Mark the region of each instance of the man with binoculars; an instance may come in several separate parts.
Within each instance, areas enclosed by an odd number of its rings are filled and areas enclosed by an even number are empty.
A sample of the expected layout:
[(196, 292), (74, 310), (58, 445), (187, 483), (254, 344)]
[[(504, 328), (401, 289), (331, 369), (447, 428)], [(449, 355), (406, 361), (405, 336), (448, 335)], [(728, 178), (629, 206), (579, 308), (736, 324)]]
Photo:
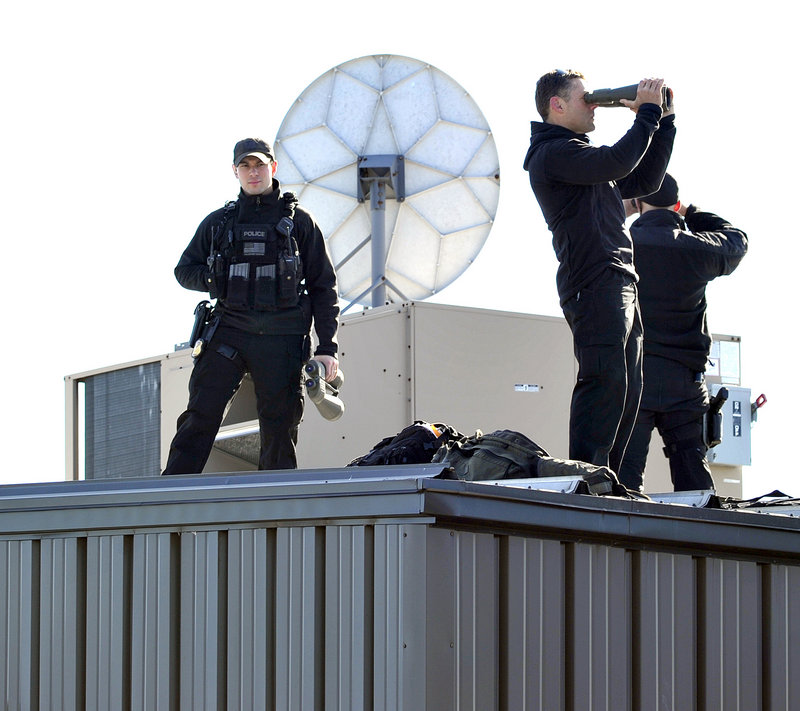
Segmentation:
[(671, 92), (665, 92), (663, 79), (643, 79), (636, 88), (635, 99), (617, 97), (614, 105), (624, 106), (636, 113), (631, 128), (612, 146), (593, 147), (586, 134), (594, 130), (594, 109), (600, 104), (592, 103), (580, 72), (555, 70), (541, 76), (536, 85), (536, 104), (543, 121), (533, 121), (531, 143), (524, 162), (534, 193), (553, 236), (553, 245), (558, 259), (557, 286), (562, 308), (572, 332), (579, 371), (571, 402), (569, 458), (612, 468), (617, 473), (636, 419), (642, 387), (642, 324), (638, 304), (632, 242), (625, 224), (624, 199), (650, 194), (659, 189), (670, 158), (675, 134)]

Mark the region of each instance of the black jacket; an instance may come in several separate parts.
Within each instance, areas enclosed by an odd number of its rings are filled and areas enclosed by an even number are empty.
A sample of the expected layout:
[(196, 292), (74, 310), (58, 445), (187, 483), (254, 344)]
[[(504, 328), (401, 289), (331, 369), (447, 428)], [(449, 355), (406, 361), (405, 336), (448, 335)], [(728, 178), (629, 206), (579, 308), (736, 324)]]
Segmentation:
[[(311, 215), (298, 205), (295, 209), (293, 235), (297, 242), (303, 266), (306, 285), (298, 306), (275, 311), (237, 310), (226, 309), (224, 299), (218, 299), (216, 308), (222, 315), (222, 324), (253, 333), (268, 334), (302, 334), (310, 332), (312, 319), (318, 342), (317, 354), (335, 355), (337, 351), (337, 335), (339, 313), (336, 277), (322, 233)], [(185, 288), (209, 293), (212, 299), (216, 297), (213, 278), (207, 262), (210, 253), (212, 228), (220, 226), (223, 221), (224, 207), (207, 216), (200, 224), (193, 238), (183, 253), (175, 270), (176, 279)], [(237, 224), (276, 224), (285, 212), (278, 180), (273, 180), (273, 191), (267, 195), (249, 196), (240, 191), (234, 218)]]
[(531, 143), (524, 162), (532, 188), (553, 237), (553, 245), (560, 264), (557, 275), (557, 286), (562, 305), (609, 266), (635, 276), (631, 240), (626, 228), (622, 199), (650, 194), (660, 187), (671, 153), (675, 134), (674, 115), (666, 116), (659, 125), (662, 110), (654, 104), (643, 104), (639, 109), (632, 126), (614, 146), (593, 147), (586, 136), (553, 124), (532, 122)]
[(632, 224), (630, 230), (634, 245), (636, 266), (639, 277), (639, 299), (644, 327), (644, 354), (657, 355), (677, 361), (698, 372), (704, 371), (712, 339), (706, 321), (706, 285), (714, 278), (732, 273), (747, 252), (748, 242), (746, 234), (715, 214), (698, 210), (691, 205), (684, 221), (679, 214), (667, 209), (648, 210)]

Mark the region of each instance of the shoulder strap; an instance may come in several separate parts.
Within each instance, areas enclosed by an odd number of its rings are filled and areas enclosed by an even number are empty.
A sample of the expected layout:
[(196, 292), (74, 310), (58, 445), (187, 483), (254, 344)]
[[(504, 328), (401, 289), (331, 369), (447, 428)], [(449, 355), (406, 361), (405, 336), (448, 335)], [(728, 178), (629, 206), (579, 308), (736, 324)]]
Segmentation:
[(223, 212), (218, 222), (211, 227), (211, 238), (209, 260), (209, 266), (213, 262), (216, 254), (219, 249), (219, 241), (218, 236), (223, 233), (226, 226), (233, 216), (238, 204), (238, 200), (230, 200), (225, 203), (223, 207)]

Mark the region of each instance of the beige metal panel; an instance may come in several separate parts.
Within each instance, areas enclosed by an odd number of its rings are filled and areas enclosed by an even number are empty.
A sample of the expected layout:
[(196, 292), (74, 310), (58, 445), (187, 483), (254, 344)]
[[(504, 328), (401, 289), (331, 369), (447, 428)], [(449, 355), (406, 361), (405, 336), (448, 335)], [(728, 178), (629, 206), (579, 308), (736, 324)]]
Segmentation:
[(127, 657), (129, 648), (130, 622), (129, 614), (130, 586), (130, 576), (126, 574), (125, 536), (119, 535), (89, 536), (86, 543), (86, 710), (91, 711), (115, 711), (128, 708), (129, 701)]
[(505, 708), (516, 711), (558, 710), (564, 708), (564, 659), (565, 645), (564, 632), (565, 606), (564, 586), (565, 572), (564, 546), (561, 542), (511, 536), (502, 538), (501, 548), (502, 554), (499, 582), (500, 600), (501, 640), (499, 665), (501, 690), (500, 695), (505, 701)]
[(576, 374), (571, 335), (564, 319), (441, 305), (412, 303), (408, 308), (412, 316), (414, 365), (413, 380), (414, 416), (418, 419), (447, 422), (468, 435), (478, 429), (487, 432), (499, 429), (510, 429), (522, 432), (545, 448), (552, 456), (568, 457), (568, 429), (570, 398)]
[(763, 680), (765, 696), (769, 701), (769, 711), (794, 711), (797, 707), (800, 696), (800, 608), (800, 599), (796, 593), (800, 588), (800, 568), (774, 564), (764, 571), (769, 593), (764, 602), (768, 607), (768, 639), (763, 650), (764, 655), (770, 663), (763, 665), (765, 675)]
[(630, 697), (632, 670), (631, 641), (631, 567), (630, 552), (602, 545), (578, 544), (574, 545), (568, 555), (566, 596), (569, 601), (566, 624), (567, 646), (566, 673), (566, 689), (571, 698), (568, 708), (613, 711), (630, 708)]
[(193, 361), (191, 357), (191, 349), (185, 349), (164, 355), (161, 359), (161, 426), (160, 449), (161, 472), (165, 468), (167, 461), (171, 442), (176, 430), (176, 423), (179, 416), (186, 408), (188, 401), (188, 385), (193, 365)]
[(298, 466), (304, 468), (344, 466), (356, 457), (366, 453), (383, 437), (394, 434), (410, 423), (412, 418), (409, 388), (411, 354), (409, 347), (409, 317), (405, 307), (388, 306), (372, 310), (343, 319), (339, 333), (339, 357), (345, 380), (341, 394), (346, 406), (345, 412), (339, 420), (331, 422), (324, 419), (308, 400), (299, 433)]
[(79, 479), (80, 457), (80, 430), (79, 425), (80, 421), (79, 400), (79, 381), (72, 376), (65, 376), (65, 454), (66, 480), (75, 480)]
[(7, 709), (18, 709), (22, 711), (39, 708), (33, 671), (38, 675), (38, 669), (32, 668), (31, 662), (38, 647), (38, 640), (34, 639), (33, 611), (38, 618), (38, 607), (35, 595), (34, 581), (38, 579), (38, 561), (35, 557), (34, 543), (27, 540), (0, 541), (0, 707)]
[(372, 708), (373, 651), (372, 640), (373, 633), (372, 568), (372, 529), (364, 526), (328, 526), (325, 530), (325, 699), (324, 708), (328, 711), (364, 711)]
[(200, 709), (217, 709), (219, 701), (225, 690), (220, 681), (221, 663), (224, 658), (224, 644), (220, 643), (220, 601), (219, 587), (222, 581), (220, 573), (220, 538), (225, 536), (222, 531), (189, 531), (181, 534), (180, 549), (181, 560), (180, 573), (180, 711)]
[(697, 692), (697, 585), (694, 561), (691, 556), (648, 551), (635, 554), (635, 593), (631, 612), (634, 626), (634, 692), (633, 707), (641, 711), (685, 711), (693, 708)]
[(131, 711), (177, 708), (179, 671), (178, 628), (179, 615), (178, 604), (178, 572), (179, 560), (177, 535), (169, 533), (142, 533), (134, 536), (131, 588), (132, 605), (131, 646)]
[(314, 527), (278, 528), (276, 548), (276, 565), (280, 574), (276, 579), (276, 649), (280, 651), (276, 659), (276, 708), (288, 711), (301, 711), (318, 708), (321, 703), (324, 682), (323, 603), (324, 558), (323, 554), (324, 540), (323, 529)]
[(762, 585), (760, 567), (757, 563), (722, 559), (707, 558), (702, 560), (702, 596), (698, 603), (704, 607), (701, 631), (705, 654), (699, 680), (699, 695), (706, 704), (700, 708), (749, 710), (761, 708), (762, 694)]
[(72, 537), (44, 538), (40, 545), (40, 596), (39, 619), (40, 629), (39, 664), (40, 704), (42, 709), (59, 709), (65, 711), (73, 711), (84, 708), (85, 690), (85, 640), (86, 632), (85, 599), (86, 592), (85, 539)]

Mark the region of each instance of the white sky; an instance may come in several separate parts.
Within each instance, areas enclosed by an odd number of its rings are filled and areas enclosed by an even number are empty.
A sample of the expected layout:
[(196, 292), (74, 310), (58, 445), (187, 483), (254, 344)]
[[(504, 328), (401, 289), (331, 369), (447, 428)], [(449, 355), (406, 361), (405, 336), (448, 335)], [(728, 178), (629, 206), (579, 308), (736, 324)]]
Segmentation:
[[(798, 250), (789, 217), (797, 197), (798, 146), (793, 127), (798, 116), (796, 31), (774, 1), (743, 5), (719, 2), (617, 3), (403, 2), (207, 3), (141, 2), (129, 5), (81, 0), (73, 3), (20, 3), (5, 12), (0, 34), (4, 126), (0, 135), (0, 192), (3, 196), (6, 300), (2, 334), (4, 365), (1, 483), (52, 481), (64, 478), (64, 376), (171, 351), (175, 343), (186, 339), (198, 293), (183, 290), (171, 272), (201, 218), (238, 191), (230, 167), (232, 143), (249, 134), (273, 140), (291, 103), (316, 78), (339, 63), (370, 54), (399, 54), (433, 64), (471, 92), (492, 127), (500, 156), (501, 192), (496, 223), (476, 263), (434, 300), (460, 305), (561, 316), (555, 289), (555, 261), (548, 233), (521, 166), (535, 113), (532, 96), (537, 76), (554, 67), (580, 69), (594, 88), (634, 83), (644, 76), (663, 76), (675, 92), (678, 133), (670, 171), (680, 183), (682, 199), (722, 215), (751, 236), (751, 251), (735, 274), (710, 285), (709, 323), (714, 332), (742, 336), (742, 384), (768, 399), (752, 432), (752, 467), (745, 467), (744, 494), (750, 497), (777, 489), (800, 496), (791, 447), (798, 389), (794, 358), (799, 348), (794, 315)], [(594, 143), (612, 143), (626, 130), (633, 116), (624, 108), (597, 110)]]

